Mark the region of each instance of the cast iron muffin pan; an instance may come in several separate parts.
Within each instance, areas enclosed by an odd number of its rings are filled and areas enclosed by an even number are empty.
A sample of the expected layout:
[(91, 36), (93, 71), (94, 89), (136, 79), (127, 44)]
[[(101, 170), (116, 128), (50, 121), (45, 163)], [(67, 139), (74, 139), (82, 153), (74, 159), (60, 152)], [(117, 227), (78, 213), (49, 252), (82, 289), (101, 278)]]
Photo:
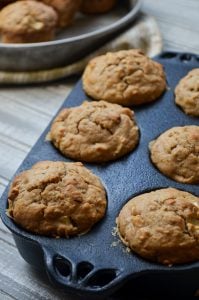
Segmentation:
[[(186, 75), (191, 69), (199, 67), (199, 56), (189, 54), (168, 52), (154, 58), (164, 66), (167, 78), (168, 89), (159, 100), (150, 104), (134, 108), (137, 123), (140, 129), (140, 143), (133, 152), (119, 160), (104, 164), (85, 164), (93, 173), (100, 177), (106, 189), (108, 201), (106, 216), (85, 235), (68, 239), (63, 238), (57, 239), (32, 234), (19, 227), (6, 214), (8, 187), (2, 197), (0, 206), (1, 210), (1, 217), (4, 223), (12, 232), (19, 251), (23, 258), (29, 263), (39, 269), (44, 269), (53, 283), (59, 286), (63, 290), (81, 295), (94, 297), (101, 296), (106, 297), (117, 292), (114, 297), (128, 299), (128, 294), (132, 298), (138, 291), (139, 294), (173, 296), (192, 296), (199, 287), (199, 262), (180, 265), (170, 267), (150, 262), (141, 258), (132, 252), (128, 252), (125, 246), (119, 241), (119, 237), (115, 233), (115, 220), (124, 204), (134, 196), (160, 188), (173, 187), (199, 195), (199, 185), (180, 184), (166, 177), (157, 170), (150, 161), (148, 146), (149, 142), (171, 127), (189, 125), (199, 125), (199, 119), (184, 114), (182, 110), (174, 104), (174, 89), (180, 79)], [(49, 142), (45, 138), (50, 129), (49, 125), (17, 171), (18, 173), (29, 168), (35, 163), (42, 160), (55, 160), (72, 161), (67, 159)], [(81, 80), (64, 103), (62, 108), (80, 105), (88, 97), (84, 94)]]

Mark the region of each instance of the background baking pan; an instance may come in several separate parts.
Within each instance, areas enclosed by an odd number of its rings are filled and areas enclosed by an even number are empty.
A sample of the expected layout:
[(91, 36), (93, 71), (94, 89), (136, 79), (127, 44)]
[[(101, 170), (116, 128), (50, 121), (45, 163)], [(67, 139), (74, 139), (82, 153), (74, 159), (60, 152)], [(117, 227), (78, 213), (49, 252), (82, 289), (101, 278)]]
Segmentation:
[(74, 62), (83, 57), (87, 54), (100, 46), (116, 34), (121, 31), (129, 25), (129, 23), (133, 21), (139, 11), (141, 4), (141, 0), (119, 0), (118, 5), (110, 12), (105, 14), (92, 16), (83, 15), (79, 14), (76, 19), (73, 25), (60, 31), (57, 35), (55, 40), (47, 42), (24, 44), (6, 44), (0, 43), (0, 69), (7, 71), (25, 71), (42, 70), (65, 66)]
[[(150, 104), (135, 108), (136, 118), (141, 134), (140, 143), (134, 152), (114, 162), (103, 164), (84, 164), (100, 177), (106, 188), (108, 199), (108, 208), (105, 218), (99, 223), (86, 235), (67, 239), (54, 239), (29, 233), (16, 225), (6, 214), (7, 200), (7, 189), (3, 195), (0, 206), (2, 219), (6, 226), (12, 231), (19, 251), (25, 260), (39, 269), (43, 268), (47, 273), (51, 281), (66, 291), (88, 296), (107, 296), (117, 291), (120, 293), (123, 286), (122, 295), (123, 300), (126, 290), (133, 295), (139, 288), (139, 294), (146, 291), (147, 295), (182, 296), (192, 296), (199, 286), (199, 262), (169, 267), (147, 261), (131, 252), (127, 252), (125, 247), (114, 234), (115, 224), (115, 219), (123, 205), (132, 197), (141, 193), (169, 186), (184, 190), (199, 195), (198, 185), (193, 185), (178, 183), (164, 176), (151, 164), (148, 149), (148, 143), (169, 128), (174, 126), (193, 125), (199, 125), (199, 119), (185, 115), (180, 108), (175, 105), (173, 91), (177, 83), (190, 70), (199, 66), (199, 56), (188, 54), (164, 53), (155, 59), (164, 65), (167, 77), (168, 89), (158, 101)], [(58, 160), (69, 161), (47, 141), (45, 141), (45, 137), (50, 128), (48, 127), (38, 141), (22, 164), (17, 173), (32, 166), (36, 162), (42, 160)], [(80, 81), (65, 102), (63, 107), (77, 106), (87, 98), (82, 89), (82, 82)]]

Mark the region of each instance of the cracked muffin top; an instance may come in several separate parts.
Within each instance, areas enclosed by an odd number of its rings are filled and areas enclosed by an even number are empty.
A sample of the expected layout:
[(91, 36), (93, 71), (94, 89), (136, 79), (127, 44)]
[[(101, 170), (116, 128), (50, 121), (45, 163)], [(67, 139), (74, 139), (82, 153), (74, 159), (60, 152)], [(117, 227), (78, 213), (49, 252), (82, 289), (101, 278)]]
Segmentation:
[(172, 188), (165, 189), (162, 189), (140, 195), (130, 200), (122, 209), (117, 220), (119, 234), (124, 244), (141, 256), (146, 259), (168, 265), (186, 263), (199, 260), (199, 198), (189, 193)]
[(175, 101), (184, 111), (187, 114), (199, 117), (199, 68), (195, 69), (194, 69), (188, 73), (185, 77), (181, 79), (175, 90), (175, 97), (176, 95)]
[(56, 118), (53, 123), (48, 137), (57, 148), (66, 156), (76, 160), (91, 162), (105, 162), (116, 159), (132, 151), (137, 145), (139, 138), (139, 131), (134, 118), (134, 113), (130, 109), (121, 107), (120, 105), (108, 103), (104, 101), (94, 102), (96, 101), (88, 102), (87, 101), (77, 107), (63, 109)]
[(118, 0), (82, 0), (81, 11), (84, 13), (89, 14), (93, 14), (104, 13), (110, 11), (115, 5), (117, 1)]
[(97, 100), (105, 100), (109, 102), (116, 103), (126, 106), (137, 105), (150, 102), (155, 100), (163, 93), (166, 88), (166, 79), (162, 65), (145, 56), (143, 52), (139, 50), (125, 50), (112, 53), (108, 53), (105, 55), (99, 56), (91, 60), (84, 71), (83, 78), (83, 88), (88, 95)]
[(93, 174), (80, 163), (71, 163), (43, 161), (36, 164), (30, 169), (23, 172), (16, 176), (10, 188), (8, 199), (9, 204), (8, 215), (18, 224), (27, 230), (34, 233), (44, 235), (55, 237), (67, 237), (85, 233), (90, 230), (92, 226), (104, 216), (106, 208), (106, 193), (104, 188), (98, 177)]
[(82, 0), (43, 0), (41, 1), (48, 5), (53, 7), (57, 12), (58, 14), (58, 25), (61, 27), (65, 27), (69, 26), (72, 22), (74, 18), (76, 12), (79, 10), (81, 3)]
[(156, 140), (151, 142), (149, 146), (151, 154), (151, 159), (154, 164), (162, 173), (175, 180), (179, 182), (193, 184), (199, 184), (199, 126), (193, 126), (175, 127), (171, 128), (159, 136)]
[(12, 35), (17, 34), (21, 34), (45, 32), (55, 28), (57, 23), (57, 14), (54, 9), (48, 6), (43, 3), (36, 1), (30, 0), (24, 1), (18, 1), (3, 8), (0, 13), (0, 28), (3, 33), (12, 34)]

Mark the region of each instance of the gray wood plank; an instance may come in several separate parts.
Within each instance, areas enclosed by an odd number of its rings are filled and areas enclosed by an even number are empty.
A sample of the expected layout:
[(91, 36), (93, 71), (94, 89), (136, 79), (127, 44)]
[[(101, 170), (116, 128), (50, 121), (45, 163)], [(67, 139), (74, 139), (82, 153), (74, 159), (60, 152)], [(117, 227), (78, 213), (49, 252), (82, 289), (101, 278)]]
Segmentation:
[(14, 100), (16, 105), (21, 104), (26, 107), (48, 116), (54, 115), (70, 91), (72, 87), (72, 83), (69, 82), (65, 85), (61, 85), (59, 84), (50, 86), (34, 87), (25, 87), (22, 89), (18, 87), (13, 87), (8, 90), (7, 88), (1, 88), (0, 98), (11, 99), (9, 100)]
[(152, 14), (157, 17), (158, 20), (166, 21), (170, 20), (170, 29), (171, 27), (171, 23), (175, 25), (179, 28), (182, 28), (187, 29), (185, 28), (193, 29), (193, 31), (199, 31), (198, 24), (198, 15), (199, 3), (198, 1), (176, 0), (170, 0), (164, 1), (160, 0), (156, 1), (148, 0), (143, 0), (143, 10), (147, 12), (148, 14)]
[(1, 220), (0, 221), (0, 230), (4, 232), (9, 235), (10, 234), (11, 236), (11, 233), (6, 226), (5, 226)]
[(51, 286), (45, 274), (41, 272), (36, 271), (31, 267), (20, 257), (16, 248), (10, 245), (3, 241), (0, 241), (0, 252), (4, 259), (0, 259), (0, 289), (4, 291), (7, 294), (13, 296), (17, 299), (24, 300), (49, 300), (74, 299), (78, 299), (73, 297), (67, 296), (63, 293), (55, 288)]
[(11, 233), (7, 227), (3, 224), (1, 220), (0, 221), (0, 242), (3, 241), (8, 244), (8, 245), (13, 246), (15, 247), (15, 243)]
[(5, 185), (3, 185), (0, 181), (0, 198), (5, 189)]
[(13, 100), (4, 97), (5, 101), (4, 100), (4, 105), (1, 106), (0, 113), (0, 133), (3, 133), (8, 136), (12, 138), (12, 136), (19, 141), (28, 145), (33, 145), (43, 129), (45, 128), (51, 117), (35, 111), (18, 103), (18, 104)]
[(199, 27), (198, 21), (199, 1), (195, 0), (166, 0), (168, 1), (159, 0), (155, 1), (151, 0), (143, 0), (142, 11), (150, 14), (156, 17), (156, 19), (160, 27), (160, 29), (163, 35), (164, 45), (164, 49), (166, 50), (187, 51), (197, 53), (199, 52)]
[(8, 184), (9, 181), (6, 179), (0, 176), (0, 198), (3, 193), (5, 189)]
[(18, 298), (14, 298), (14, 297), (10, 295), (5, 293), (5, 291), (1, 291), (0, 289), (0, 299), (3, 300), (11, 300), (16, 299)]
[(10, 179), (21, 163), (25, 157), (27, 153), (26, 151), (22, 151), (21, 149), (11, 146), (13, 145), (7, 144), (5, 143), (0, 140), (0, 158), (1, 156), (0, 165), (0, 175), (2, 178), (3, 179), (0, 179), (1, 182), (4, 178), (5, 181)]
[(29, 147), (24, 141), (19, 141), (14, 137), (7, 136), (4, 132), (0, 132), (0, 142), (4, 145), (6, 145), (12, 147), (14, 149), (18, 149), (23, 152), (27, 153), (30, 149), (30, 145)]

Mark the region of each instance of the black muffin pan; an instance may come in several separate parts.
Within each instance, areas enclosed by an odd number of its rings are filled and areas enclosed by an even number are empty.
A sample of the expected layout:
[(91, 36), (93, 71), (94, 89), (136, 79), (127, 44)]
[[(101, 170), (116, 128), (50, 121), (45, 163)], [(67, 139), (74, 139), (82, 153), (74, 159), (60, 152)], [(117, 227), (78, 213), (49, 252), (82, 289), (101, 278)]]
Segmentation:
[[(118, 236), (114, 234), (116, 224), (115, 220), (124, 204), (130, 199), (139, 194), (162, 188), (173, 187), (199, 195), (199, 185), (180, 184), (166, 177), (153, 166), (150, 160), (148, 148), (149, 142), (171, 127), (189, 125), (199, 125), (199, 119), (186, 115), (174, 102), (174, 89), (181, 78), (187, 74), (191, 69), (199, 67), (199, 56), (181, 53), (181, 54), (168, 52), (156, 57), (155, 60), (163, 64), (167, 77), (168, 89), (160, 99), (153, 103), (134, 108), (136, 118), (140, 131), (140, 141), (135, 151), (116, 161), (104, 164), (85, 164), (93, 173), (100, 177), (107, 191), (108, 205), (106, 214), (102, 221), (95, 225), (90, 232), (82, 236), (68, 239), (56, 239), (32, 234), (17, 226), (6, 214), (8, 188), (1, 198), (1, 217), (4, 223), (12, 231), (19, 252), (26, 261), (39, 269), (45, 269), (51, 281), (65, 291), (75, 293), (86, 297), (93, 296), (95, 300), (97, 296), (107, 297), (117, 292), (114, 297), (124, 299), (132, 298), (136, 293), (149, 295), (178, 296), (192, 296), (199, 287), (199, 262), (192, 263), (170, 267), (150, 262), (130, 252), (126, 251), (126, 247), (120, 242)], [(35, 163), (42, 160), (55, 160), (69, 161), (45, 139), (50, 127), (50, 124), (17, 171), (18, 173), (29, 168)], [(83, 100), (88, 99), (82, 89), (82, 83), (80, 80), (61, 108), (81, 105)]]

